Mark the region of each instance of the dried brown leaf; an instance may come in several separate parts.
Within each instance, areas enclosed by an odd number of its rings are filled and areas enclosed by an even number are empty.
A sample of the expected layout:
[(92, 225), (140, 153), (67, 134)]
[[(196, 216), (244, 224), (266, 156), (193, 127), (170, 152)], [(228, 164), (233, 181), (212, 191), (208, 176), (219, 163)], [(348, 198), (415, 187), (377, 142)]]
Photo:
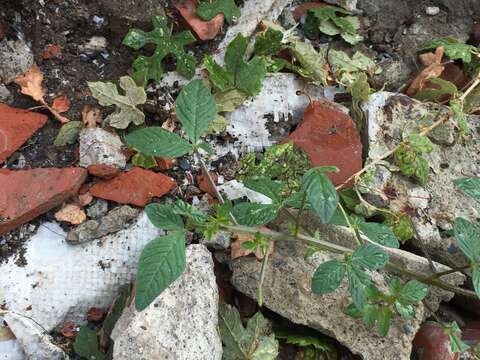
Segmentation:
[(102, 122), (102, 117), (100, 109), (93, 107), (88, 106), (84, 106), (82, 110), (82, 120), (86, 127), (89, 128), (94, 128), (99, 124)]
[(439, 47), (433, 52), (424, 53), (419, 55), (420, 60), (422, 64), (426, 67), (436, 63), (439, 64), (442, 62), (442, 59), (444, 55), (444, 49), (443, 47)]
[[(252, 250), (246, 249), (241, 245), (247, 241), (251, 241), (254, 239), (254, 235), (236, 233), (233, 236), (233, 240), (231, 246), (231, 259), (235, 259), (241, 257), (247, 256), (254, 253), (257, 259), (262, 261), (263, 255), (262, 250), (258, 249), (254, 252)], [(274, 250), (274, 242), (270, 242), (269, 252), (270, 256)]]
[(52, 108), (56, 111), (60, 113), (62, 113), (67, 111), (70, 109), (70, 105), (71, 105), (70, 101), (66, 96), (62, 95), (57, 97), (53, 100)]

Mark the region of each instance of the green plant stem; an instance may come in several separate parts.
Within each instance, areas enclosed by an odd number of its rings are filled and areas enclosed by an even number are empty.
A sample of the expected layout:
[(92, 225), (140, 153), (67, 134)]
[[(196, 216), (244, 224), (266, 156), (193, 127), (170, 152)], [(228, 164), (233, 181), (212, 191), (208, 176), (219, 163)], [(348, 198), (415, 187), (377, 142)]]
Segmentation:
[(436, 273), (430, 276), (429, 278), (433, 280), (433, 279), (437, 279), (443, 276), (454, 273), (469, 269), (471, 266), (470, 264), (459, 267), (456, 267), (445, 271), (439, 272)]
[(305, 205), (306, 197), (306, 193), (304, 192), (303, 194), (300, 208), (297, 213), (295, 221), (295, 227), (294, 234), (297, 235), (298, 235), (300, 229), (300, 225), (301, 217), (303, 213)]
[(268, 267), (268, 262), (270, 254), (270, 245), (268, 245), (263, 252), (262, 266), (261, 269), (258, 287), (258, 299), (257, 301), (259, 306), (262, 307), (263, 305), (263, 285), (265, 277), (266, 271), (267, 265)]
[[(349, 254), (353, 253), (353, 250), (346, 247), (301, 234), (295, 236), (282, 233), (262, 228), (257, 228), (238, 225), (219, 225), (222, 229), (227, 231), (254, 235), (254, 234), (258, 233), (274, 241), (299, 241), (306, 244), (314, 245), (323, 250), (338, 254)], [(468, 298), (477, 299), (475, 292), (455, 286), (437, 279), (432, 279), (428, 276), (413, 272), (391, 262), (388, 262), (385, 267), (388, 270), (394, 273), (418, 280), (428, 285), (432, 285), (448, 291), (468, 297)]]
[(357, 231), (352, 225), (348, 216), (343, 206), (342, 206), (339, 201), (338, 205), (348, 225), (348, 226), (352, 233), (358, 245), (362, 245), (362, 242), (359, 237)]

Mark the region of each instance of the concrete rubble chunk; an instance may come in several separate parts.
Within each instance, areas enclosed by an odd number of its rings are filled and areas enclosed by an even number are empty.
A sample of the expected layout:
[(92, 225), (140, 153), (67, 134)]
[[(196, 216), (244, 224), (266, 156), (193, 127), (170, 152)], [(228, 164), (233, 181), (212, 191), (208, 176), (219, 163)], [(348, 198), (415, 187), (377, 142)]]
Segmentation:
[(0, 81), (7, 85), (18, 76), (23, 74), (32, 67), (34, 59), (33, 55), (28, 45), (22, 40), (11, 41), (5, 38), (0, 43)]
[(122, 151), (123, 144), (119, 136), (115, 134), (99, 128), (88, 128), (83, 130), (82, 130), (79, 136), (79, 153), (80, 151), (79, 165), (83, 167), (87, 167), (91, 165), (103, 164), (112, 165), (123, 169), (126, 165), (126, 158)]
[[(344, 307), (352, 302), (346, 281), (335, 292), (324, 295), (316, 295), (311, 292), (311, 276), (320, 263), (337, 258), (330, 253), (319, 252), (306, 261), (304, 258), (305, 246), (288, 242), (277, 242), (266, 272), (264, 284), (264, 306), (296, 323), (306, 325), (335, 338), (355, 353), (360, 355), (366, 360), (381, 360), (386, 359), (409, 360), (412, 340), (424, 319), (429, 316), (423, 305), (416, 307), (416, 317), (412, 320), (405, 320), (399, 317), (394, 318), (387, 337), (380, 337), (374, 329), (365, 327), (361, 319), (351, 318), (343, 313)], [(253, 257), (243, 257), (230, 262), (233, 272), (232, 283), (240, 291), (253, 298), (257, 297), (257, 282), (262, 264)], [(352, 246), (354, 240), (346, 228), (321, 225), (310, 216), (303, 221), (309, 229), (318, 228), (322, 238), (344, 246)], [(389, 251), (392, 260), (424, 275), (431, 273), (427, 259), (400, 250)], [(448, 301), (454, 294), (436, 289), (429, 292), (427, 300), (435, 311), (441, 301)], [(372, 273), (373, 280), (382, 289), (386, 288), (386, 280), (391, 274), (381, 271)], [(464, 276), (455, 274), (444, 279), (456, 286), (464, 282)], [(441, 271), (448, 268), (440, 264), (436, 264)]]
[[(381, 190), (386, 186), (395, 190), (397, 196), (388, 200), (387, 206), (395, 211), (399, 211), (407, 206), (411, 207), (415, 214), (412, 219), (417, 234), (412, 241), (415, 246), (424, 248), (432, 256), (439, 261), (460, 266), (464, 264), (465, 258), (459, 249), (454, 238), (444, 233), (453, 229), (455, 217), (464, 217), (473, 221), (480, 218), (480, 204), (459, 190), (455, 189), (453, 181), (460, 178), (480, 176), (480, 136), (477, 129), (480, 124), (480, 116), (470, 116), (467, 120), (471, 130), (469, 134), (463, 138), (457, 139), (453, 119), (449, 119), (447, 123), (439, 127), (431, 133), (430, 138), (434, 144), (433, 152), (425, 156), (430, 166), (429, 178), (425, 186), (421, 186), (413, 180), (397, 173), (383, 174), (383, 179), (377, 185)], [(413, 131), (420, 124), (427, 125), (435, 121), (438, 111), (446, 113), (449, 108), (430, 103), (422, 103), (406, 96), (384, 92), (380, 92), (372, 95), (367, 103), (362, 106), (368, 115), (369, 141), (369, 156), (373, 159), (402, 141), (402, 132)]]
[(87, 311), (90, 307), (108, 308), (115, 298), (120, 287), (130, 283), (135, 273), (140, 254), (146, 244), (161, 233), (152, 225), (145, 214), (141, 214), (131, 226), (114, 234), (102, 238), (96, 241), (76, 246), (69, 245), (65, 240), (66, 235), (57, 222), (45, 223), (40, 226), (37, 233), (26, 242), (24, 257), (26, 265), (22, 267), (17, 266), (15, 257), (11, 257), (0, 266), (0, 297), (8, 310), (30, 317), (47, 331), (51, 331), (61, 323), (71, 321), (84, 324)]
[(326, 3), (339, 6), (344, 8), (349, 11), (358, 11), (356, 7), (357, 5), (357, 0), (325, 0)]
[(79, 244), (100, 238), (109, 234), (112, 234), (121, 230), (128, 225), (129, 222), (137, 217), (140, 212), (139, 210), (125, 205), (113, 209), (105, 216), (97, 220), (89, 220), (70, 230), (66, 238), (66, 242), (73, 244)]
[(146, 309), (138, 313), (134, 308), (134, 304), (126, 308), (115, 326), (111, 336), (114, 342), (113, 360), (142, 360), (146, 359), (179, 360), (220, 360), (222, 356), (222, 346), (220, 336), (218, 332), (218, 291), (213, 270), (213, 261), (211, 255), (203, 245), (192, 245), (186, 248), (186, 271)]
[(52, 339), (44, 329), (27, 317), (11, 312), (7, 312), (2, 315), (4, 320), (13, 333), (14, 333), (17, 340), (21, 345), (25, 354), (27, 359), (44, 360), (66, 360), (69, 358), (63, 350), (52, 343)]

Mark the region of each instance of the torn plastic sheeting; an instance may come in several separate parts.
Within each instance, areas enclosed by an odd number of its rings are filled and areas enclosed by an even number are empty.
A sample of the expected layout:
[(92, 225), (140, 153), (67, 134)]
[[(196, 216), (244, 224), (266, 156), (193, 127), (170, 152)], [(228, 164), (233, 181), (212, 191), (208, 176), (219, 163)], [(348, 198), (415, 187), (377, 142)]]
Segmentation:
[(218, 187), (218, 190), (226, 195), (229, 200), (234, 200), (242, 198), (247, 197), (249, 201), (256, 203), (268, 204), (272, 204), (272, 199), (262, 194), (252, 190), (248, 188), (244, 185), (236, 180), (231, 180), (222, 185)]
[(66, 243), (65, 238), (66, 234), (57, 223), (46, 223), (41, 226), (36, 234), (25, 244), (26, 250), (24, 255), (27, 265), (20, 267), (15, 264), (15, 259), (11, 258), (0, 267), (0, 298), (5, 304), (7, 309), (32, 318), (49, 332), (61, 323), (68, 321), (81, 322), (85, 320), (87, 310), (92, 307), (107, 308), (115, 298), (119, 287), (130, 282), (135, 272), (138, 259), (143, 248), (150, 240), (159, 235), (160, 231), (152, 225), (144, 212), (130, 227), (117, 233), (86, 244), (72, 246)]
[[(25, 355), (23, 351), (22, 347), (19, 342), (15, 339), (11, 339), (11, 340), (0, 341), (0, 360), (25, 360)], [(0, 320), (1, 322), (1, 317)]]

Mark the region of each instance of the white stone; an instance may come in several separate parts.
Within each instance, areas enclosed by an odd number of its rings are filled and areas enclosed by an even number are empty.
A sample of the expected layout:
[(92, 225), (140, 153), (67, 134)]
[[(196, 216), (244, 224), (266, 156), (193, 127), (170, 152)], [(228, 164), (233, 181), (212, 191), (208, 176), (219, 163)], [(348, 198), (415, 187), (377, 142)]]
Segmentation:
[(14, 80), (18, 76), (23, 74), (32, 67), (34, 60), (33, 55), (28, 45), (22, 40), (10, 41), (5, 38), (0, 43), (0, 83), (8, 84)]
[(222, 185), (217, 188), (221, 193), (225, 193), (228, 199), (231, 200), (241, 199), (241, 198), (245, 197), (251, 202), (265, 204), (272, 204), (272, 199), (262, 194), (252, 190), (248, 188), (242, 183), (235, 180), (231, 180)]
[(52, 343), (51, 338), (45, 330), (32, 320), (24, 316), (12, 312), (8, 312), (3, 315), (4, 320), (10, 329), (14, 334), (18, 342), (22, 347), (27, 359), (44, 360), (65, 360), (69, 358), (62, 349)]
[(430, 6), (426, 8), (426, 14), (430, 16), (434, 16), (439, 14), (440, 10), (440, 8), (436, 6)]
[(220, 336), (218, 332), (218, 292), (213, 267), (213, 262), (210, 252), (202, 245), (192, 245), (186, 248), (186, 268), (184, 273), (172, 284), (146, 309), (140, 313), (136, 311), (133, 304), (124, 310), (113, 331), (111, 336), (114, 343), (113, 360), (220, 360), (222, 356), (222, 346)]
[(101, 164), (105, 164), (123, 168), (126, 166), (126, 158), (122, 151), (123, 144), (119, 136), (115, 134), (99, 128), (88, 128), (83, 130), (82, 130), (79, 136), (79, 152), (80, 154), (79, 165), (83, 167), (87, 167), (90, 165)]
[(66, 243), (64, 232), (58, 223), (45, 223), (40, 226), (37, 233), (25, 243), (26, 250), (24, 256), (27, 265), (20, 267), (14, 263), (16, 259), (11, 258), (0, 266), (0, 298), (8, 310), (30, 317), (49, 332), (59, 324), (69, 321), (84, 323), (87, 310), (92, 307), (107, 308), (114, 300), (120, 287), (130, 283), (136, 272), (137, 263), (143, 247), (160, 233), (150, 222), (144, 212), (130, 227), (95, 241), (80, 245), (70, 245)]

